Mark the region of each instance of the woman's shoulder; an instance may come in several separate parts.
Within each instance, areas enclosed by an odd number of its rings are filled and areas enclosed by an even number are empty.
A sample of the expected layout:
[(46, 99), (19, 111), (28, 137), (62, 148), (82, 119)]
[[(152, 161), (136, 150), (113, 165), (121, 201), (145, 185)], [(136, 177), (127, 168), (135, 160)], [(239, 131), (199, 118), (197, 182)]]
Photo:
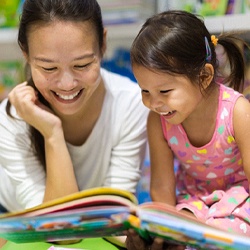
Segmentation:
[(3, 130), (1, 129), (12, 131), (12, 133), (16, 133), (15, 132), (19, 133), (26, 132), (28, 127), (26, 123), (18, 116), (14, 107), (12, 105), (10, 108), (10, 113), (12, 116), (12, 117), (8, 114), (7, 113), (6, 109), (8, 101), (7, 97), (6, 99), (2, 100), (2, 101), (0, 104), (0, 129)]
[(140, 94), (140, 89), (137, 83), (133, 81), (128, 77), (109, 71), (105, 69), (101, 69), (101, 73), (104, 81), (105, 86), (112, 92), (115, 93), (120, 93), (124, 92), (128, 93), (129, 92), (133, 94), (133, 93), (137, 95)]
[(112, 105), (112, 116), (122, 116), (125, 120), (129, 115), (129, 119), (136, 119), (134, 116), (137, 116), (137, 119), (144, 119), (148, 114), (148, 109), (143, 105), (141, 95), (141, 91), (137, 83), (134, 82), (127, 77), (102, 69), (102, 75), (106, 89), (106, 96), (105, 103), (108, 111)]

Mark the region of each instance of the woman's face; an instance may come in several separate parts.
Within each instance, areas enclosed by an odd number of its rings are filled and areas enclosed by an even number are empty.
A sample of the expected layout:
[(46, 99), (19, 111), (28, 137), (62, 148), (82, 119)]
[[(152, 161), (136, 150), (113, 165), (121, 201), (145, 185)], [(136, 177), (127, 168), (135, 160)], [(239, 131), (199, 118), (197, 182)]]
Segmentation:
[(29, 54), (25, 55), (29, 64), (30, 64), (32, 77), (36, 87), (48, 102), (55, 113), (59, 115), (69, 115), (81, 112), (90, 101), (93, 94), (102, 80), (100, 73), (100, 67), (102, 51), (100, 51), (98, 40), (96, 34), (93, 30), (93, 26), (88, 22), (55, 21), (48, 25), (35, 25), (30, 28), (28, 35)]

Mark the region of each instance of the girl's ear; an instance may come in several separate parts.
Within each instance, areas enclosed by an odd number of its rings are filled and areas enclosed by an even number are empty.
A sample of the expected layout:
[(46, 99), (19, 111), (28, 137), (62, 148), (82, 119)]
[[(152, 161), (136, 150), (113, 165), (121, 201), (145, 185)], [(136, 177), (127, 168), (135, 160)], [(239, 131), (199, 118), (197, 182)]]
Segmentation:
[(214, 76), (214, 68), (211, 63), (206, 63), (204, 67), (201, 72), (200, 76), (200, 80), (202, 84), (204, 90), (207, 89), (207, 88), (213, 80)]

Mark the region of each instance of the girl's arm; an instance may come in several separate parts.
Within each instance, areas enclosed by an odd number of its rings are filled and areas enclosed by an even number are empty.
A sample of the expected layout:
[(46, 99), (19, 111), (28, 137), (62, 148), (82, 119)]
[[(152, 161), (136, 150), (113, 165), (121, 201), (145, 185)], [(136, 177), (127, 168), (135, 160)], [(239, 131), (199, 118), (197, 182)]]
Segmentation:
[(176, 205), (176, 190), (175, 192), (176, 186), (174, 168), (174, 159), (173, 154), (167, 143), (166, 139), (164, 137), (160, 117), (157, 113), (151, 111), (148, 118), (147, 128), (148, 134), (149, 145), (150, 153), (151, 175), (150, 191), (151, 195), (153, 201), (157, 201), (167, 203), (174, 206)]
[(16, 108), (17, 114), (29, 124), (39, 130), (43, 136), (45, 141), (46, 163), (46, 184), (44, 197), (44, 201), (46, 201), (60, 197), (78, 191), (76, 180), (72, 163), (66, 144), (60, 119), (56, 116), (46, 107), (41, 104), (38, 100), (35, 91), (32, 87), (26, 85), (25, 83), (16, 86), (9, 94), (9, 98), (14, 107)]
[(249, 155), (250, 149), (250, 104), (248, 100), (244, 98), (239, 98), (236, 103), (235, 106), (233, 114), (233, 124), (235, 135), (235, 139), (238, 146), (241, 154), (244, 171), (249, 182), (250, 184), (250, 153)]

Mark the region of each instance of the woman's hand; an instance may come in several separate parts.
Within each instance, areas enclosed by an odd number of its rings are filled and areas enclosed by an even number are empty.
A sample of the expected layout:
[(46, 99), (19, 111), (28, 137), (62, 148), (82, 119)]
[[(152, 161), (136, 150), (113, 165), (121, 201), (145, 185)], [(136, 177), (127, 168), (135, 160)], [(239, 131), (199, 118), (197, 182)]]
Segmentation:
[[(31, 86), (27, 86), (26, 82), (18, 85), (9, 93), (9, 100), (16, 109), (18, 115), (26, 122), (37, 129), (44, 137), (45, 145), (46, 171), (46, 185), (44, 197), (44, 201), (47, 201), (73, 193), (78, 191), (78, 189), (73, 166), (66, 144), (63, 131), (62, 124), (60, 118), (54, 115), (52, 111), (38, 100), (36, 91)], [(67, 183), (63, 189), (62, 187), (62, 183)]]
[(126, 246), (128, 250), (184, 250), (186, 247), (182, 245), (180, 245), (166, 244), (162, 238), (156, 237), (152, 243), (149, 243), (141, 238), (133, 229), (129, 229), (127, 232)]
[(33, 87), (27, 85), (27, 81), (18, 85), (10, 92), (8, 96), (11, 103), (16, 109), (18, 115), (25, 121), (29, 124), (34, 127), (46, 138), (50, 138), (54, 133), (56, 131), (61, 127), (61, 122), (59, 118), (53, 114), (52, 110), (51, 110), (40, 102), (37, 97), (37, 93)]

